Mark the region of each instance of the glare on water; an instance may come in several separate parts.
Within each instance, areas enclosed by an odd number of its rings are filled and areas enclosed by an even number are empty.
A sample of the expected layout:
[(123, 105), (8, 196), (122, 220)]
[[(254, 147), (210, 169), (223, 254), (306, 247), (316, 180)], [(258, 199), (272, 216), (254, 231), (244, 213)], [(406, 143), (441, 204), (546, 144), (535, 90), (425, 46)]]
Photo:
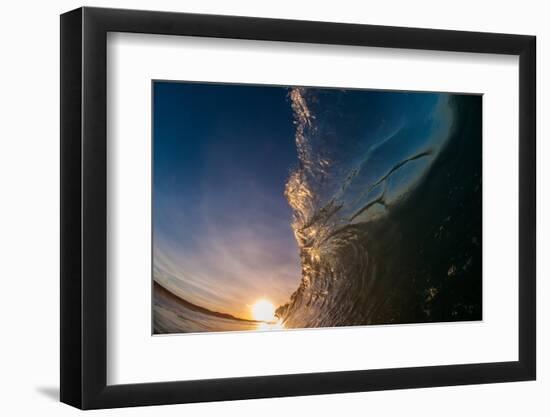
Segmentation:
[(284, 329), (284, 325), (283, 325), (281, 320), (279, 320), (275, 322), (264, 322), (258, 323), (257, 330), (282, 330)]

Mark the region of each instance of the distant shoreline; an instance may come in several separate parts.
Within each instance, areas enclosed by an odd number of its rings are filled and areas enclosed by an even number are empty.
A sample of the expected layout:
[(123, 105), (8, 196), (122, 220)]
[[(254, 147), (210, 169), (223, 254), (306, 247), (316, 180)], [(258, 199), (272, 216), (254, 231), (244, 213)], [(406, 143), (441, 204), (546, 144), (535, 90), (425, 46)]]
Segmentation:
[(194, 304), (186, 300), (175, 294), (153, 279), (154, 288), (153, 291), (157, 292), (167, 298), (171, 299), (175, 302), (181, 304), (185, 307), (193, 311), (199, 312), (204, 314), (222, 318), (245, 322), (252, 323), (264, 323), (260, 321), (245, 319), (233, 316), (231, 314), (214, 311), (208, 309)]

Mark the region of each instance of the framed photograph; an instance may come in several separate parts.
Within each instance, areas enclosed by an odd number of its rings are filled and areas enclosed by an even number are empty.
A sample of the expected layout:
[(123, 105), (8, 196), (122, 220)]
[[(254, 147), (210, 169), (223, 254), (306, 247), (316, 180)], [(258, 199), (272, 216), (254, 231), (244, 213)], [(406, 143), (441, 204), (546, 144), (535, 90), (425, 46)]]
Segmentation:
[(536, 337), (535, 40), (532, 36), (84, 7), (61, 15), (61, 402), (86, 409), (532, 380), (536, 377)]

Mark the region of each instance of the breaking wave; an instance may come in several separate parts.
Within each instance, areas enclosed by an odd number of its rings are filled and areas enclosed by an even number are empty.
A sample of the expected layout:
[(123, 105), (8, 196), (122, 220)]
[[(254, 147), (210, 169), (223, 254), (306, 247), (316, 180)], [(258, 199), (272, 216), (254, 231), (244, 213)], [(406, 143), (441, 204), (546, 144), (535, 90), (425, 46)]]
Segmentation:
[(291, 172), (286, 185), (285, 196), (293, 211), (292, 227), (299, 247), (302, 273), (301, 282), (287, 304), (279, 307), (276, 313), (287, 328), (319, 327), (481, 319), (481, 97), (464, 95), (295, 88), (288, 92), (295, 120), (298, 166)]

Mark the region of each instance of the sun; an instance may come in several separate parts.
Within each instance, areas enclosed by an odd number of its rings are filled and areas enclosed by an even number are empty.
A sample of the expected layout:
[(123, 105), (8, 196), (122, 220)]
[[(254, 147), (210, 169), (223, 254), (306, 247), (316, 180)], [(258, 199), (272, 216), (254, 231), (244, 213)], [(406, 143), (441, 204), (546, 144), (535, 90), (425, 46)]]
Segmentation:
[(268, 322), (272, 322), (276, 320), (275, 315), (275, 306), (269, 301), (265, 299), (260, 299), (253, 304), (251, 308), (252, 314), (255, 320), (260, 321)]

